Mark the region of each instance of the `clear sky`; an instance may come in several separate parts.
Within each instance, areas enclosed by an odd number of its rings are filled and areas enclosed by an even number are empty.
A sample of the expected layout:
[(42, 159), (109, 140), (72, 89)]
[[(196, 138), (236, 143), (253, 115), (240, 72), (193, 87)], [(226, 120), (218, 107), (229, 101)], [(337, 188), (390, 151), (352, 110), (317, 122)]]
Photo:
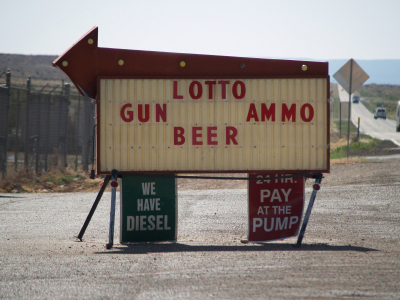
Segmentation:
[(0, 53), (60, 55), (95, 25), (99, 27), (99, 47), (236, 56), (272, 58), (325, 60), (334, 59), (400, 59), (400, 0), (338, 0), (334, 1), (318, 0), (180, 0), (68, 0), (0, 0), (2, 26), (0, 44)]

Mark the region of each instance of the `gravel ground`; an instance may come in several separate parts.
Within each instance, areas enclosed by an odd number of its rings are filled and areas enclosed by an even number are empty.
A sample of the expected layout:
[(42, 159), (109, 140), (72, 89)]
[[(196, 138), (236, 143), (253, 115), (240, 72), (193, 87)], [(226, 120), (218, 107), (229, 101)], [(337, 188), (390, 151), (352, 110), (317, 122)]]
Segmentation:
[[(330, 173), (325, 173), (322, 182), (322, 187), (361, 184), (384, 184), (398, 182), (400, 177), (400, 157), (395, 156), (373, 157), (369, 157), (354, 163), (336, 163), (331, 166)], [(180, 190), (194, 190), (217, 189), (247, 189), (247, 181), (239, 180), (206, 180), (184, 179), (178, 179), (178, 185)], [(223, 174), (222, 176), (226, 176), (230, 177), (234, 176), (239, 177), (244, 177), (248, 174), (241, 175)], [(313, 180), (307, 180), (307, 185), (310, 186), (313, 182)], [(215, 176), (215, 174), (207, 174), (211, 176)], [(203, 176), (207, 175), (199, 175)]]
[[(179, 208), (178, 241), (174, 244), (148, 244), (122, 245), (118, 243), (119, 222), (117, 222), (114, 248), (107, 251), (110, 193), (105, 193), (85, 234), (83, 243), (75, 239), (95, 199), (96, 193), (0, 194), (0, 299), (350, 299), (400, 299), (400, 204), (398, 200), (400, 189), (400, 159), (392, 157), (351, 164), (334, 164), (322, 182), (301, 248), (293, 248), (296, 238), (262, 244), (240, 243), (247, 233), (247, 193), (244, 181), (202, 180), (179, 180)], [(306, 205), (311, 193), (312, 180), (307, 180)], [(116, 221), (120, 217), (117, 208)]]
[(346, 164), (336, 164), (331, 167), (331, 172), (328, 174), (324, 174), (325, 177), (322, 182), (322, 186), (339, 186), (344, 185), (367, 184), (386, 184), (395, 183), (400, 181), (400, 157), (396, 158), (392, 158), (388, 157), (376, 158), (370, 158), (365, 162)]

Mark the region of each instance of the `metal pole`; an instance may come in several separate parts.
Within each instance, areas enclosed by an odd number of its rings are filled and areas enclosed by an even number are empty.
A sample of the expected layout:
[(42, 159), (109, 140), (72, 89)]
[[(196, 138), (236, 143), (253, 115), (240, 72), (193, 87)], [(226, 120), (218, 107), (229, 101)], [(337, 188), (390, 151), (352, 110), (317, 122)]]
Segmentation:
[(65, 85), (65, 90), (66, 102), (65, 100), (66, 106), (66, 113), (65, 136), (64, 149), (63, 154), (65, 162), (65, 168), (69, 167), (68, 166), (67, 153), (68, 153), (67, 149), (68, 145), (68, 133), (69, 117), (69, 113), (68, 115), (69, 108), (68, 108), (70, 100), (70, 85), (71, 84), (67, 83)]
[(45, 172), (49, 171), (48, 170), (48, 157), (49, 149), (50, 131), (49, 126), (50, 122), (51, 108), (51, 96), (49, 93), (47, 96), (47, 107), (46, 126), (46, 132), (47, 138), (46, 136), (45, 157)]
[[(58, 126), (57, 137), (58, 145), (57, 143), (58, 152), (58, 156), (55, 161), (57, 166), (58, 164), (58, 160), (60, 160), (62, 164), (62, 160), (60, 157), (62, 154), (62, 141), (61, 132), (61, 128), (62, 104), (62, 100), (60, 97), (58, 100)], [(64, 94), (64, 89), (63, 91), (63, 96)], [(65, 89), (65, 85), (63, 88)]]
[(111, 249), (113, 245), (114, 233), (115, 213), (116, 193), (116, 188), (118, 185), (117, 181), (118, 171), (114, 169), (111, 173), (112, 180), (111, 184), (112, 188), (111, 195), (111, 202), (110, 219), (109, 238), (109, 242), (106, 246), (107, 249)]
[(350, 62), (350, 76), (349, 93), (349, 97), (348, 114), (348, 128), (347, 145), (347, 160), (349, 157), (349, 147), (350, 129), (351, 109), (351, 103), (352, 85), (352, 73), (353, 59), (351, 59)]
[(38, 174), (39, 172), (40, 154), (40, 150), (41, 132), (41, 99), (42, 97), (39, 93), (38, 95), (38, 121), (37, 123), (38, 127), (38, 131), (36, 147), (35, 169), (35, 173)]
[(300, 233), (296, 245), (293, 246), (297, 247), (301, 247), (301, 243), (304, 236), (304, 235), (311, 212), (316, 196), (317, 192), (320, 188), (320, 184), (322, 180), (322, 175), (320, 172), (316, 178), (315, 183), (313, 186), (313, 191), (310, 200), (304, 219)]
[(104, 181), (92, 207), (80, 232), (78, 236), (78, 240), (79, 238), (82, 242), (82, 238), (86, 230), (95, 211), (99, 202), (100, 202), (102, 196), (111, 178), (111, 176), (109, 175), (107, 175), (104, 180)]
[(342, 120), (341, 113), (341, 103), (339, 99), (339, 125), (340, 137), (341, 139), (341, 132), (342, 134), (341, 127), (341, 118)]
[(24, 162), (26, 170), (28, 170), (29, 166), (29, 126), (29, 120), (30, 106), (29, 108), (30, 100), (31, 84), (31, 80), (30, 75), (27, 81), (27, 95), (26, 112), (26, 116), (25, 121), (26, 119), (25, 134), (25, 149)]
[(9, 89), (11, 86), (11, 74), (9, 69), (8, 68), (6, 75), (6, 85)]
[(4, 155), (4, 160), (1, 162), (2, 166), (1, 165), (2, 173), (2, 179), (4, 179), (7, 173), (7, 148), (8, 144), (7, 142), (8, 138), (9, 122), (10, 109), (11, 81), (11, 74), (9, 70), (9, 68), (6, 74), (6, 85), (7, 89), (6, 116), (5, 124), (4, 145), (4, 153), (0, 154), (1, 155), (5, 154)]
[(79, 94), (78, 99), (78, 103), (77, 124), (75, 138), (75, 171), (77, 171), (78, 165), (78, 152), (80, 136), (79, 134), (80, 130), (80, 109), (81, 101), (81, 97)]
[(20, 104), (20, 89), (18, 89), (17, 92), (17, 103), (16, 108), (17, 106), (16, 117), (16, 132), (15, 151), (15, 171), (19, 170), (18, 169), (18, 161), (19, 143), (18, 135), (19, 131), (19, 122)]

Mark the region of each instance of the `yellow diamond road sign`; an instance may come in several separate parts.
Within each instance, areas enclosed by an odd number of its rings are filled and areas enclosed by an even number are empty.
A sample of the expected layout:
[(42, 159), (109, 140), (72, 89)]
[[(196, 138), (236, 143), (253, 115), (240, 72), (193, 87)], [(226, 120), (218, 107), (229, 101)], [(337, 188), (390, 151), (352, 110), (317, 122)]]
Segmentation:
[[(351, 58), (347, 63), (340, 68), (333, 76), (340, 85), (350, 94), (354, 93), (365, 81), (369, 79), (369, 75)], [(351, 79), (351, 92), (350, 89), (350, 77)]]

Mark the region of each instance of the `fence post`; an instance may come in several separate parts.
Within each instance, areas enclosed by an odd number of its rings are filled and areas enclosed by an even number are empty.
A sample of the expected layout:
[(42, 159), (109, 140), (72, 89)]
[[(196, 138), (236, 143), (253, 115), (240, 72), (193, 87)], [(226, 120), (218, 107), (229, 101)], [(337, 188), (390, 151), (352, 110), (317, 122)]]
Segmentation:
[(5, 137), (5, 162), (3, 176), (3, 180), (7, 172), (7, 163), (8, 159), (7, 155), (8, 143), (8, 123), (10, 111), (10, 105), (11, 85), (11, 74), (9, 69), (8, 68), (6, 75), (6, 87), (8, 88), (7, 95), (7, 122), (6, 120), (7, 127)]
[(40, 155), (40, 149), (41, 131), (41, 97), (42, 99), (41, 94), (38, 94), (38, 119), (37, 123), (38, 127), (38, 131), (36, 143), (36, 148), (35, 167), (35, 173), (37, 174), (39, 173)]
[(15, 170), (17, 173), (18, 169), (18, 162), (19, 144), (19, 122), (20, 104), (20, 89), (17, 89), (17, 102), (16, 109), (17, 107), (16, 116), (16, 131), (15, 150), (15, 157), (14, 155)]
[(91, 141), (92, 127), (91, 123), (92, 121), (91, 116), (92, 118), (91, 107), (91, 103), (89, 99), (85, 99), (83, 103), (83, 107), (82, 138), (82, 167), (83, 171), (88, 172), (89, 168), (89, 158), (91, 150)]
[(0, 157), (1, 157), (0, 161), (1, 165), (0, 167), (2, 172), (2, 178), (4, 179), (6, 175), (7, 171), (7, 159), (8, 161), (7, 152), (8, 122), (9, 112), (10, 90), (11, 74), (9, 70), (8, 70), (6, 74), (6, 86), (7, 88), (5, 98), (5, 103), (4, 107), (6, 110), (5, 116), (5, 120), (4, 125), (5, 123), (4, 133), (4, 137), (0, 135), (0, 139), (3, 140), (2, 144), (3, 144), (1, 148), (3, 153), (0, 153)]
[(81, 101), (81, 97), (79, 94), (78, 99), (78, 105), (77, 122), (76, 130), (75, 149), (75, 171), (79, 170), (78, 169), (78, 153), (80, 137), (79, 133), (80, 131), (80, 111)]
[(85, 172), (89, 171), (88, 170), (88, 154), (87, 131), (87, 127), (88, 119), (86, 113), (87, 115), (86, 104), (86, 98), (85, 101), (83, 103), (83, 110), (82, 138), (82, 170)]
[(342, 135), (341, 134), (341, 119), (342, 121), (341, 112), (341, 103), (340, 101), (339, 108), (339, 125), (340, 139)]
[(51, 106), (51, 94), (47, 95), (47, 107), (46, 126), (46, 134), (47, 134), (45, 150), (45, 172), (49, 171), (48, 170), (48, 157), (49, 149), (50, 131), (49, 126), (50, 122)]
[(64, 88), (65, 86), (66, 107), (67, 105), (66, 114), (66, 122), (65, 127), (66, 125), (65, 132), (65, 139), (63, 153), (64, 161), (64, 165), (66, 169), (68, 165), (67, 157), (67, 153), (68, 137), (68, 126), (69, 116), (68, 112), (69, 110), (70, 92), (70, 85), (69, 83), (65, 83)]
[(6, 75), (6, 84), (7, 88), (10, 88), (11, 86), (11, 74), (9, 69), (8, 68)]
[(30, 75), (27, 81), (27, 95), (26, 112), (26, 116), (25, 121), (26, 119), (25, 134), (25, 147), (24, 164), (27, 172), (29, 168), (29, 109), (30, 102), (31, 82), (31, 78)]

